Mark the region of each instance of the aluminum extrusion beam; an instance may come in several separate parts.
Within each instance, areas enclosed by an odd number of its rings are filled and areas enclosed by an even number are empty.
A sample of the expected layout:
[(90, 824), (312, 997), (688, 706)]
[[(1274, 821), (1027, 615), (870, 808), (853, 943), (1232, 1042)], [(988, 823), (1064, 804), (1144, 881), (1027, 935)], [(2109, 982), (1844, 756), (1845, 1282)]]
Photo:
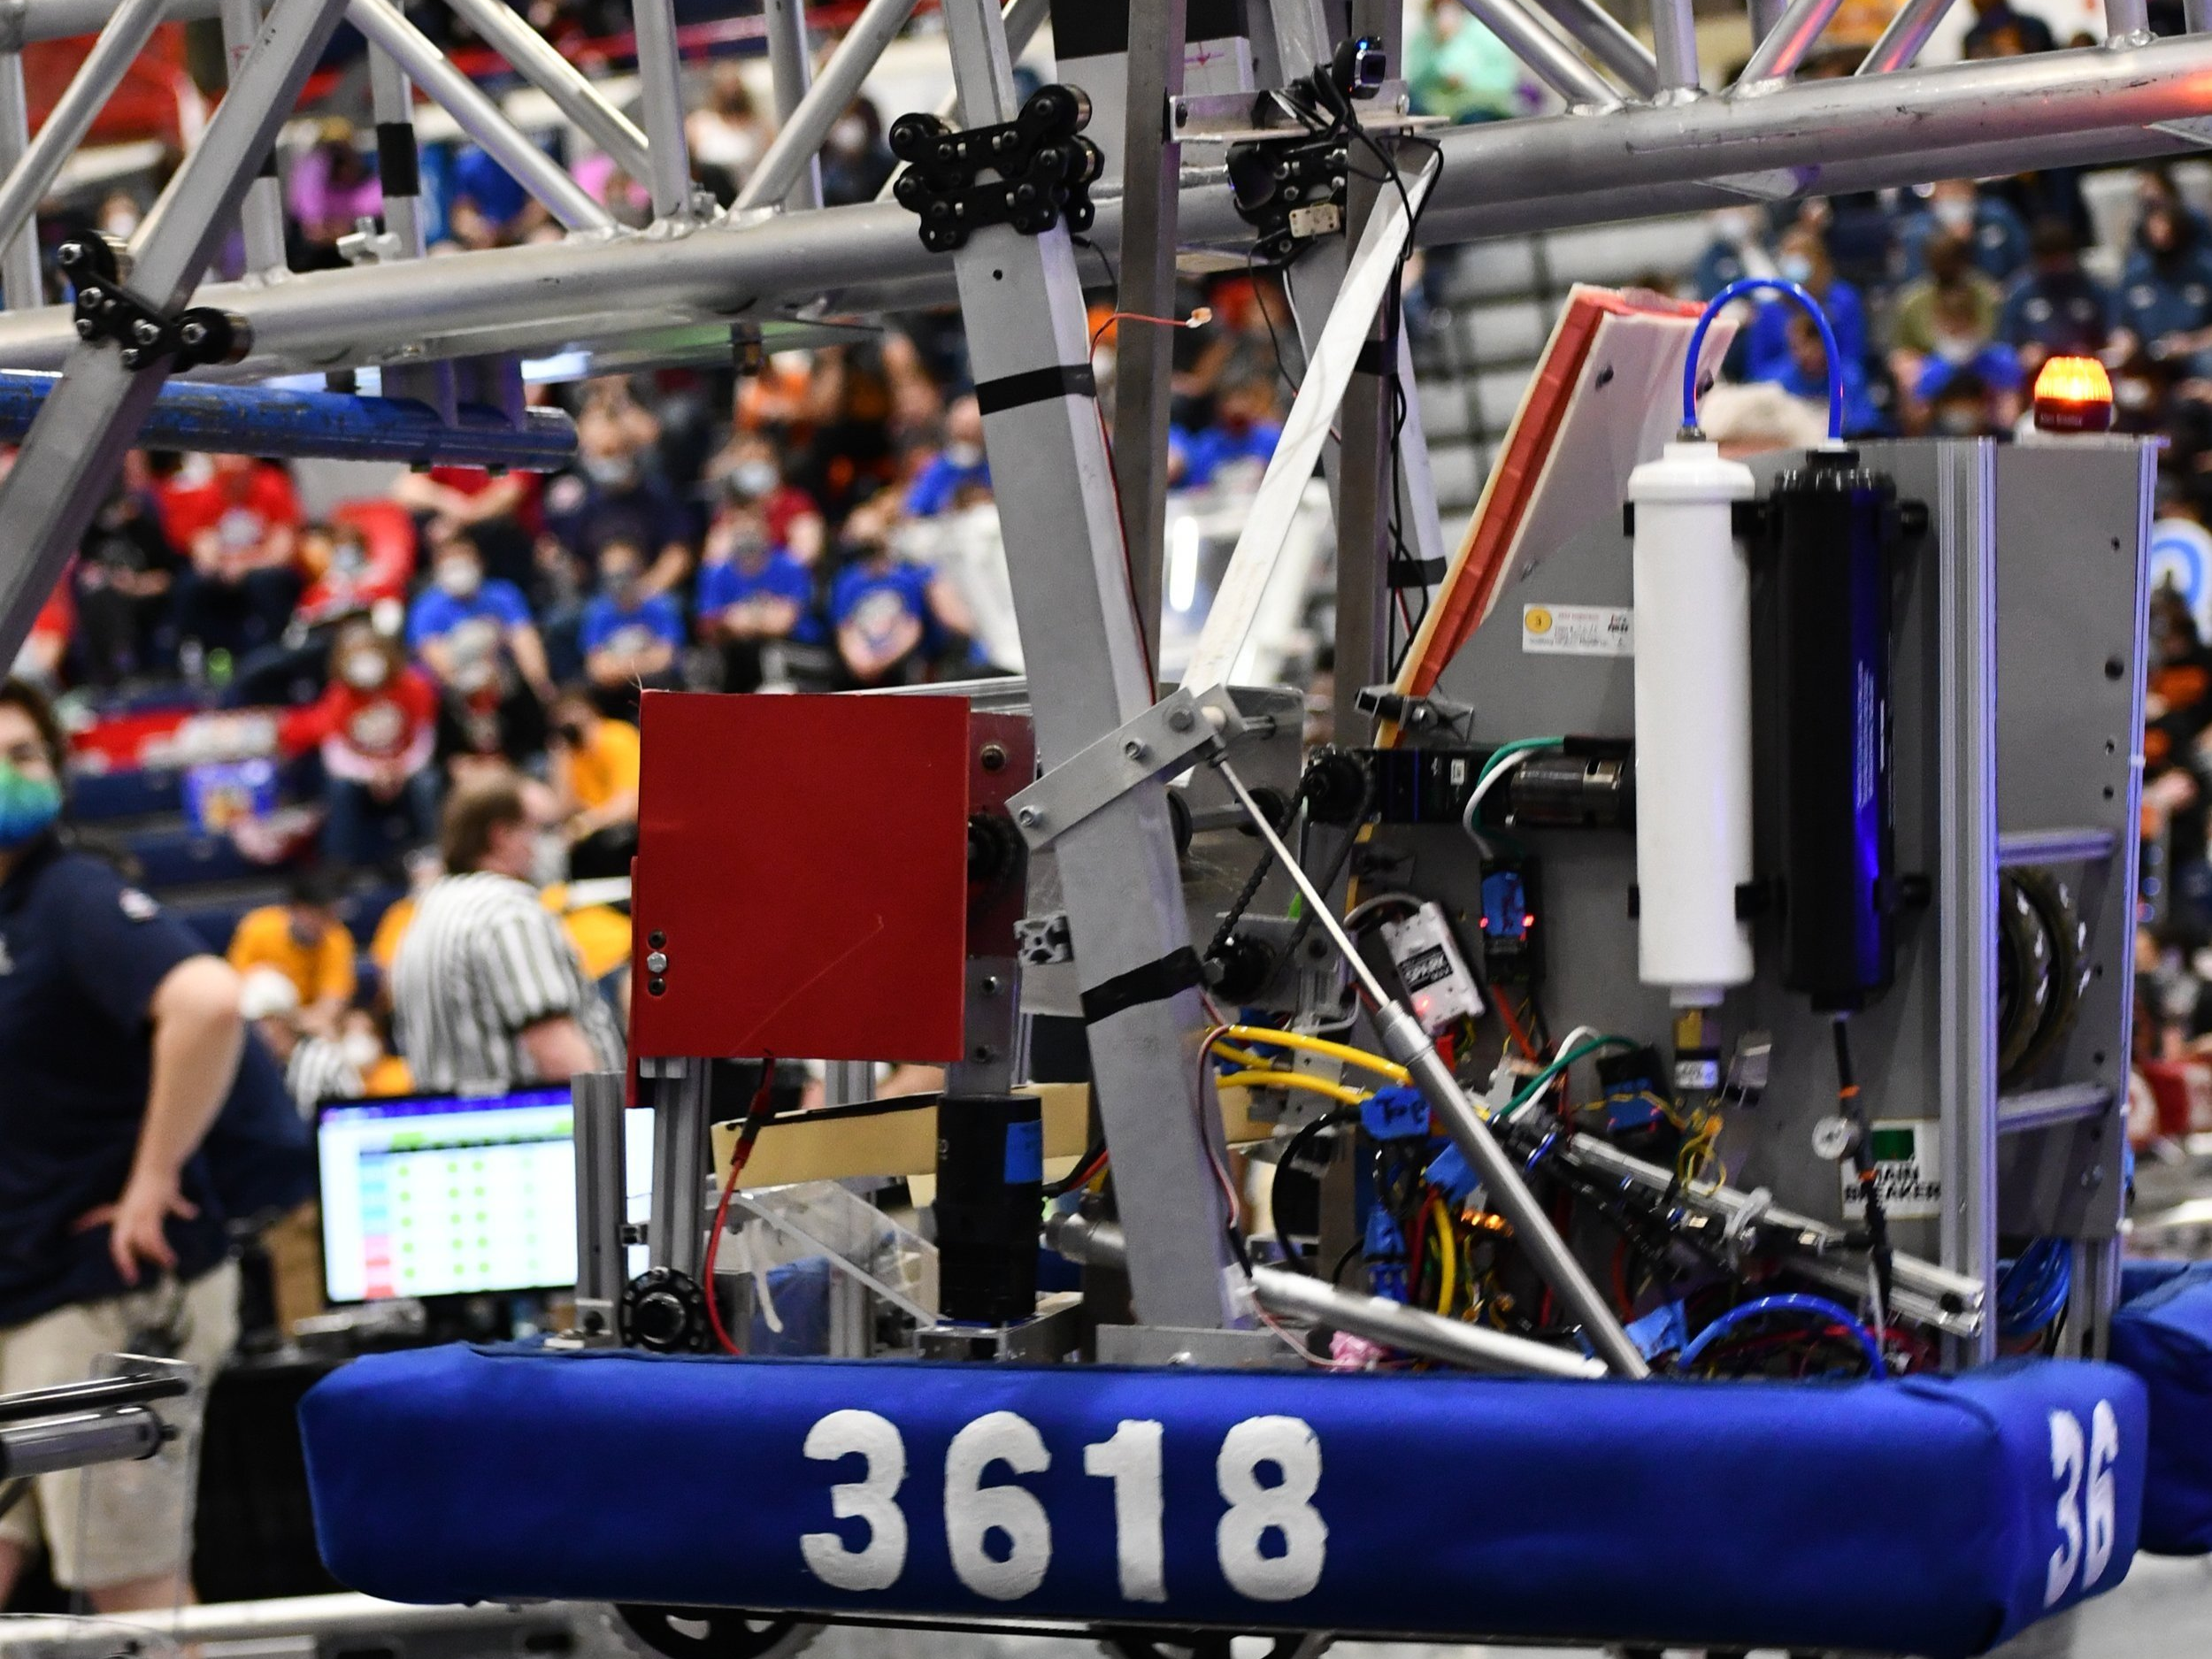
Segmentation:
[(611, 213), (559, 165), (509, 120), (498, 106), (457, 67), (388, 0), (348, 0), (347, 17), (370, 42), (389, 54), (423, 91), (449, 112), (465, 133), (570, 230), (612, 229), (616, 223)]
[[(246, 272), (265, 279), (281, 277), (288, 272), (281, 183), (273, 169), (256, 177), (247, 191), (241, 212)], [(225, 50), (227, 84), (238, 75), (258, 35), (265, 19), (261, 0), (222, 0), (220, 28)]]
[[(1578, 1380), (1599, 1379), (1609, 1375), (1601, 1363), (1571, 1349), (1549, 1346), (1372, 1295), (1345, 1291), (1302, 1273), (1257, 1265), (1249, 1273), (1254, 1300), (1271, 1313), (1324, 1325), (1407, 1352), (1485, 1372), (1548, 1376)], [(1053, 1217), (1045, 1227), (1045, 1243), (1062, 1256), (1080, 1264), (1121, 1268), (1126, 1258), (1126, 1238), (1118, 1225), (1071, 1214)]]
[(1648, 98), (1660, 89), (1657, 63), (1647, 47), (1596, 0), (1537, 0), (1537, 4), (1639, 97)]
[(1761, 41), (1735, 83), (1735, 92), (1752, 90), (1788, 77), (1813, 50), (1819, 37), (1841, 4), (1841, 0), (1793, 0)]
[(692, 204), (692, 180), (685, 124), (685, 105), (681, 64), (672, 0), (631, 0), (641, 101), (649, 147), (646, 175), (657, 221), (687, 226), (697, 222)]
[[(69, 352), (62, 381), (46, 399), (0, 489), (0, 660), (12, 660), (114, 479), (167, 374), (166, 358), (138, 372), (126, 367), (114, 345), (86, 341)], [(252, 180), (344, 13), (344, 0), (281, 0), (231, 89), (132, 239), (132, 292), (157, 312), (173, 313), (191, 296)]]
[[(224, 386), (174, 381), (164, 387), (146, 418), (139, 441), (146, 447), (167, 449), (540, 471), (555, 471), (572, 461), (577, 449), (573, 424), (564, 412), (531, 409), (525, 426), (516, 429), (498, 411), (465, 404), (458, 426), (448, 426), (426, 405), (410, 398), (373, 397), (257, 386)], [(0, 442), (19, 442), (59, 380), (55, 374), (0, 370)]]
[(1893, 74), (1911, 66), (1951, 7), (1952, 0), (1909, 0), (1891, 19), (1855, 73), (1860, 77)]
[(1460, 0), (1464, 9), (1496, 36), (1520, 62), (1575, 109), (1601, 111), (1618, 108), (1622, 100), (1612, 86), (1568, 44), (1515, 0)]
[(115, 11), (49, 116), (0, 187), (0, 243), (12, 239), (33, 222), (38, 204), (50, 188), (67, 159), (80, 146), (96, 117), (163, 19), (167, 0), (125, 0)]
[(787, 198), (826, 141), (829, 130), (856, 96), (868, 73), (910, 16), (917, 0), (870, 0), (771, 144), (733, 204), (735, 212), (770, 206)]
[[(44, 302), (41, 257), (35, 225), (27, 219), (0, 244), (0, 286), (8, 309), (34, 309)], [(20, 162), (28, 146), (28, 103), (19, 51), (13, 50), (0, 51), (0, 177), (12, 171)]]
[(452, 10), (515, 70), (544, 95), (629, 176), (642, 182), (651, 177), (647, 135), (625, 113), (605, 100), (587, 76), (503, 0), (447, 0)]
[[(762, 12), (771, 75), (773, 111), (779, 131), (789, 123), (811, 86), (812, 73), (804, 0), (763, 0)], [(810, 153), (781, 204), (789, 211), (819, 209), (822, 200), (818, 156)]]

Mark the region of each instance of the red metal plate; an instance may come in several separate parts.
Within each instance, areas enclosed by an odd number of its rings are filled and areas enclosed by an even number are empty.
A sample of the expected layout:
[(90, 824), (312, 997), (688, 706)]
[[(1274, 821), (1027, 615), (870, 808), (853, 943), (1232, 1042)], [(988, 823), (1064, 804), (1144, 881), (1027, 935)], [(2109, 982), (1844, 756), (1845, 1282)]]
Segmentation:
[[(964, 700), (933, 696), (749, 696), (649, 693), (643, 697), (640, 848), (634, 888), (633, 1053), (647, 1057), (775, 1056), (830, 1060), (949, 1062), (962, 1054), (970, 717)], [(668, 958), (662, 974), (649, 972), (647, 958), (657, 948)]]

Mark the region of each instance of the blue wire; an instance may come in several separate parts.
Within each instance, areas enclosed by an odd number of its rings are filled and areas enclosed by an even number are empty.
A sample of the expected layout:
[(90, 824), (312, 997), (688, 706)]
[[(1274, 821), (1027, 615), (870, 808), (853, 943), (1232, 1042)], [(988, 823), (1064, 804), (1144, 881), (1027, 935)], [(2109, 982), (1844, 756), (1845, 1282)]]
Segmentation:
[(1787, 1311), (1809, 1314), (1845, 1326), (1858, 1341), (1869, 1362), (1870, 1375), (1876, 1379), (1886, 1379), (1887, 1372), (1878, 1343), (1863, 1324), (1844, 1307), (1824, 1297), (1800, 1294), (1786, 1294), (1762, 1298), (1730, 1310), (1704, 1328), (1680, 1353), (1676, 1363), (1677, 1372), (1686, 1372), (1713, 1343), (1742, 1324), (1767, 1314)]
[(1683, 378), (1683, 426), (1688, 429), (1696, 426), (1697, 379), (1703, 342), (1710, 325), (1722, 309), (1733, 299), (1754, 291), (1771, 291), (1795, 302), (1811, 318), (1820, 334), (1824, 349), (1828, 385), (1828, 436), (1833, 442), (1843, 436), (1844, 411), (1843, 361), (1833, 329), (1816, 299), (1796, 281), (1749, 276), (1727, 284), (1711, 300), (1701, 315), (1691, 337)]
[(2072, 1258), (2071, 1245), (2063, 1239), (2040, 1238), (2031, 1243), (2017, 1258), (2001, 1264), (1998, 1289), (1999, 1333), (2006, 1338), (2024, 1338), (2045, 1330), (2063, 1313), (2070, 1298)]

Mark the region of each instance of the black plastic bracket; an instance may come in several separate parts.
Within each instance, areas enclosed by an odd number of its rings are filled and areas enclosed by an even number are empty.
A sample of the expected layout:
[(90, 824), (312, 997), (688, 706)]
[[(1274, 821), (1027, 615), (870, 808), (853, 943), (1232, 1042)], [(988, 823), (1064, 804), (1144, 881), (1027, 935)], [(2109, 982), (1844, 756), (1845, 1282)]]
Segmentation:
[(76, 335), (87, 342), (111, 342), (121, 348), (121, 362), (127, 369), (140, 371), (170, 357), (176, 370), (241, 360), (251, 348), (251, 331), (243, 319), (212, 307), (191, 307), (171, 316), (151, 306), (126, 287), (116, 250), (104, 237), (93, 235), (65, 242), (58, 251), (58, 263), (75, 288), (73, 319)]
[(1343, 231), (1349, 171), (1347, 141), (1340, 132), (1317, 134), (1299, 133), (1281, 138), (1248, 140), (1231, 146), (1225, 157), (1234, 205), (1240, 219), (1261, 233), (1251, 257), (1259, 265), (1287, 264), (1312, 241)]
[(1095, 218), (1087, 188), (1102, 169), (1102, 156), (1095, 144), (1079, 134), (1092, 114), (1088, 98), (1079, 88), (1050, 83), (1030, 95), (1014, 121), (956, 132), (933, 113), (908, 112), (893, 123), (887, 138), (894, 155), (907, 165), (893, 187), (896, 202), (921, 219), (921, 241), (933, 252), (950, 252), (963, 247), (974, 229), (1003, 223), (1024, 234), (1041, 234), (1064, 221), (1071, 233), (1087, 231)]

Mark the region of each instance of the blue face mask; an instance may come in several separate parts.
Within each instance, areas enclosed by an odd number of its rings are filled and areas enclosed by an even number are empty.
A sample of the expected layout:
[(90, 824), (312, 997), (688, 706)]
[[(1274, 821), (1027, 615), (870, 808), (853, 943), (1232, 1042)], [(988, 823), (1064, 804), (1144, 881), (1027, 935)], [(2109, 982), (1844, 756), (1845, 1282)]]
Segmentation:
[(62, 792), (55, 780), (28, 776), (8, 762), (0, 759), (0, 851), (14, 851), (30, 843), (53, 825), (60, 814)]

